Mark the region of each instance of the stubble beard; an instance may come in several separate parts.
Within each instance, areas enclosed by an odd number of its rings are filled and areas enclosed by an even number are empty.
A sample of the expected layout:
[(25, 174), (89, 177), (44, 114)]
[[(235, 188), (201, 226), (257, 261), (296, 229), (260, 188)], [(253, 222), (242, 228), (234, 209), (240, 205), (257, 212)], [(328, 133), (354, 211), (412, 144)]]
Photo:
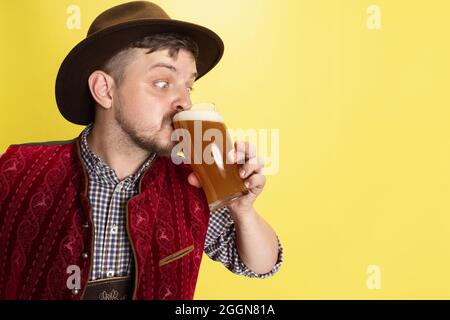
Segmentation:
[(119, 98), (119, 102), (116, 108), (114, 108), (114, 117), (116, 122), (124, 133), (128, 136), (128, 139), (138, 147), (151, 153), (155, 153), (160, 156), (170, 156), (175, 143), (171, 140), (166, 143), (162, 143), (158, 138), (158, 136), (162, 136), (164, 133), (163, 131), (168, 129), (166, 127), (171, 125), (174, 114), (168, 114), (163, 117), (161, 126), (156, 130), (155, 130), (153, 135), (150, 137), (142, 135), (123, 115), (122, 109), (124, 106)]

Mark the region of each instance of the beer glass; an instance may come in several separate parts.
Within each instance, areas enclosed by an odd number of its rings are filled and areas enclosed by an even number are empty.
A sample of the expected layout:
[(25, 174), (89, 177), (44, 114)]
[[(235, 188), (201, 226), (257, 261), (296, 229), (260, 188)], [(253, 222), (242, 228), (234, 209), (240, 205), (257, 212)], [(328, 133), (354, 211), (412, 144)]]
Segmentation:
[(179, 112), (173, 117), (173, 124), (178, 137), (183, 136), (183, 152), (185, 159), (185, 163), (189, 163), (199, 179), (204, 190), (211, 212), (227, 205), (232, 201), (248, 193), (248, 191), (239, 175), (239, 169), (237, 163), (233, 161), (234, 145), (224, 123), (223, 119), (214, 104), (210, 103), (199, 103), (193, 105), (191, 109)]

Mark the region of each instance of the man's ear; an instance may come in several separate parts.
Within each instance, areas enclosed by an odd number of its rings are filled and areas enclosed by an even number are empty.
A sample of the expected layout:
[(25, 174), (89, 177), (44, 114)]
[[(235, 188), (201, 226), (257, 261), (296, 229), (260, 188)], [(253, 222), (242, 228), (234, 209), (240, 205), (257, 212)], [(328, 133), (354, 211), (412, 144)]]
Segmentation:
[(112, 104), (113, 91), (114, 87), (114, 80), (111, 76), (104, 72), (100, 70), (96, 70), (89, 76), (88, 81), (89, 88), (93, 97), (98, 104), (102, 107), (107, 109), (111, 108)]

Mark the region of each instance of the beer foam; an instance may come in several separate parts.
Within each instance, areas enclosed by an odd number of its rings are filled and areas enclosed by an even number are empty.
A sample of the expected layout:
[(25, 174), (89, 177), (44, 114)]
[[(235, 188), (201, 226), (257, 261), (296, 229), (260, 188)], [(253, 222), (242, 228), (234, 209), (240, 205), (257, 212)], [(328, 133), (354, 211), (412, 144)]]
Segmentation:
[(188, 110), (186, 111), (182, 111), (176, 114), (173, 119), (173, 122), (180, 121), (193, 121), (197, 120), (204, 121), (217, 122), (224, 123), (223, 119), (221, 115), (215, 111), (211, 110)]

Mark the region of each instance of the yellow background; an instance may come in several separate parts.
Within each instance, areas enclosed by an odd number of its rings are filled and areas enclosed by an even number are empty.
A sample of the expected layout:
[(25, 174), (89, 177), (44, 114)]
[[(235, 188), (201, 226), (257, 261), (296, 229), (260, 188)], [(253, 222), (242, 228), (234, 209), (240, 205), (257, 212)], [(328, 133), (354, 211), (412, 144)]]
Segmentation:
[[(209, 75), (197, 82), (193, 100), (216, 102), (231, 128), (280, 128), (280, 169), (278, 174), (269, 176), (267, 185), (255, 207), (275, 228), (285, 248), (285, 262), (278, 274), (271, 279), (257, 280), (235, 276), (220, 265), (204, 257), (196, 294), (196, 299), (335, 299), (450, 298), (450, 86), (449, 0), (373, 0), (289, 0), (280, 1), (258, 0), (168, 0), (157, 1), (172, 17), (205, 25), (216, 31), (224, 40), (226, 48), (223, 60)], [(60, 63), (72, 47), (85, 36), (90, 23), (101, 11), (124, 1), (52, 0), (26, 0), (20, 1), (0, 1), (0, 150), (4, 151), (10, 143), (69, 139), (77, 136), (83, 127), (70, 124), (59, 115), (54, 99), (54, 80)], [(81, 30), (69, 30), (66, 26), (67, 6), (77, 4), (81, 10)], [(366, 9), (372, 4), (379, 5), (382, 14), (380, 30), (368, 30)], [(381, 269), (381, 290), (371, 290), (366, 286), (368, 265), (378, 265)]]

